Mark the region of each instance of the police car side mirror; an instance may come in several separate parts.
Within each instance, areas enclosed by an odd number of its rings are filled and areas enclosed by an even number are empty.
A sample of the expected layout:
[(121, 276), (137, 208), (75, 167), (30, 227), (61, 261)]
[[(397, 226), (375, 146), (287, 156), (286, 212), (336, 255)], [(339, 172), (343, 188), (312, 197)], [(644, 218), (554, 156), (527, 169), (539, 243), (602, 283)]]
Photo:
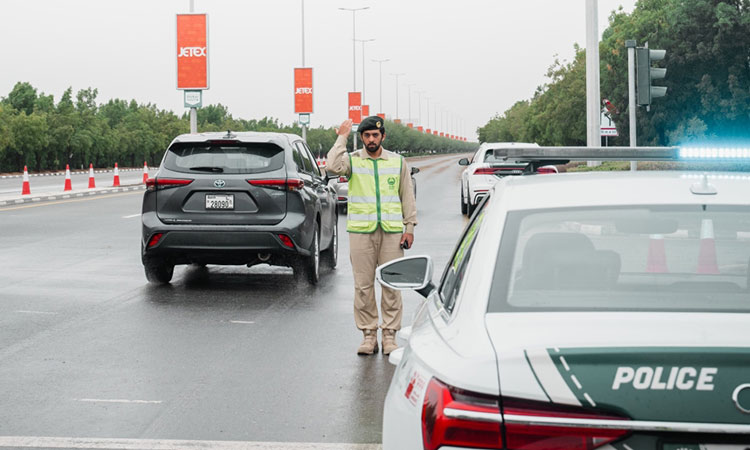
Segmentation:
[(467, 158), (463, 158), (458, 161), (458, 164), (462, 166), (467, 166), (471, 164)]
[(433, 265), (431, 257), (424, 255), (399, 258), (380, 266), (376, 269), (376, 279), (382, 285), (395, 290), (415, 290), (426, 298), (435, 287), (432, 283)]
[(420, 172), (420, 169), (416, 167), (412, 167), (411, 170), (411, 175), (414, 175)]

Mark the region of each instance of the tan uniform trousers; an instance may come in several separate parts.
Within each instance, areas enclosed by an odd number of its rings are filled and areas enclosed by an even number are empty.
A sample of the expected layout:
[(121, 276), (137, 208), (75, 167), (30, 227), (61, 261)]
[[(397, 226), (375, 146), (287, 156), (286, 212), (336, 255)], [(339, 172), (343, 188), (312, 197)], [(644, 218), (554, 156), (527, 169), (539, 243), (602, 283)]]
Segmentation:
[[(361, 330), (376, 330), (378, 326), (378, 312), (374, 289), (376, 267), (380, 265), (403, 256), (403, 251), (399, 244), (403, 233), (385, 233), (379, 226), (375, 232), (369, 234), (349, 233), (350, 247), (350, 258), (353, 270), (355, 290), (354, 301), (354, 316), (357, 327)], [(397, 330), (401, 329), (402, 311), (403, 313), (401, 292), (382, 286), (381, 308), (383, 329)]]

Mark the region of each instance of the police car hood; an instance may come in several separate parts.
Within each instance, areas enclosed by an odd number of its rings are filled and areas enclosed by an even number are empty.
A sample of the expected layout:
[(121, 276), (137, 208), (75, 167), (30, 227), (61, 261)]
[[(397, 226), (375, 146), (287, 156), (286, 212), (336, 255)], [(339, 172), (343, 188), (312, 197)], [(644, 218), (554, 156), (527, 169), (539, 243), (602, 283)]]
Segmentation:
[(705, 313), (547, 312), (543, 313), (491, 313), (486, 316), (486, 325), (497, 355), (502, 397), (520, 398), (592, 408), (625, 416), (633, 420), (683, 422), (750, 424), (750, 315), (739, 313)]

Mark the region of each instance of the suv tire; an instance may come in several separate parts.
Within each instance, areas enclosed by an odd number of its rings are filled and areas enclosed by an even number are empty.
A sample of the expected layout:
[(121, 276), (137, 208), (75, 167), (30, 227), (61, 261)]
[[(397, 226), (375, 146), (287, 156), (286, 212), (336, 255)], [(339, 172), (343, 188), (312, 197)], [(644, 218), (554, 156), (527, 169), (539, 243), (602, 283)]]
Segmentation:
[(146, 278), (149, 282), (157, 284), (168, 284), (172, 279), (174, 271), (174, 265), (162, 258), (144, 256), (143, 261)]
[(333, 233), (330, 246), (326, 250), (323, 254), (323, 258), (328, 267), (332, 269), (336, 268), (337, 264), (338, 254), (338, 221), (336, 220), (333, 225)]
[(305, 278), (310, 285), (316, 285), (320, 279), (319, 265), (320, 267), (320, 257), (319, 226), (316, 221), (316, 227), (314, 232), (313, 241), (310, 248), (310, 255), (304, 257), (294, 266), (294, 274), (298, 279)]

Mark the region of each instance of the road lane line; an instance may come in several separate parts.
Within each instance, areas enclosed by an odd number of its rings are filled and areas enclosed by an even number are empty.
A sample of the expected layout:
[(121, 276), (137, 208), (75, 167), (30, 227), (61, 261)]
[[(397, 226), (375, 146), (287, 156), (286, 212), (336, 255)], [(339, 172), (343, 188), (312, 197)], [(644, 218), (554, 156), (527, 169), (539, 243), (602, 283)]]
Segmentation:
[(228, 321), (231, 323), (238, 324), (253, 324), (256, 322), (252, 321), (247, 321), (233, 320)]
[(118, 399), (102, 399), (85, 398), (81, 399), (75, 399), (80, 402), (101, 403), (114, 403), (137, 404), (160, 404), (163, 402), (160, 400), (140, 400)]
[(32, 208), (54, 205), (64, 204), (69, 203), (74, 203), (95, 200), (106, 199), (116, 197), (126, 196), (140, 193), (134, 190), (134, 192), (115, 194), (105, 196), (93, 197), (77, 199), (62, 201), (48, 202), (8, 208), (0, 208), (0, 212)]
[(133, 450), (165, 450), (204, 449), (227, 450), (381, 450), (382, 446), (378, 444), (322, 443), (282, 442), (226, 441), (210, 440), (190, 440), (91, 438), (57, 437), (15, 436), (0, 436), (0, 448), (51, 448), (84, 449)]
[(137, 217), (141, 216), (141, 213), (137, 213), (139, 214), (135, 214), (121, 217), (124, 219), (128, 219)]
[(53, 315), (59, 314), (56, 312), (39, 311), (29, 310), (19, 310), (14, 312), (17, 312), (15, 313), (34, 314)]

